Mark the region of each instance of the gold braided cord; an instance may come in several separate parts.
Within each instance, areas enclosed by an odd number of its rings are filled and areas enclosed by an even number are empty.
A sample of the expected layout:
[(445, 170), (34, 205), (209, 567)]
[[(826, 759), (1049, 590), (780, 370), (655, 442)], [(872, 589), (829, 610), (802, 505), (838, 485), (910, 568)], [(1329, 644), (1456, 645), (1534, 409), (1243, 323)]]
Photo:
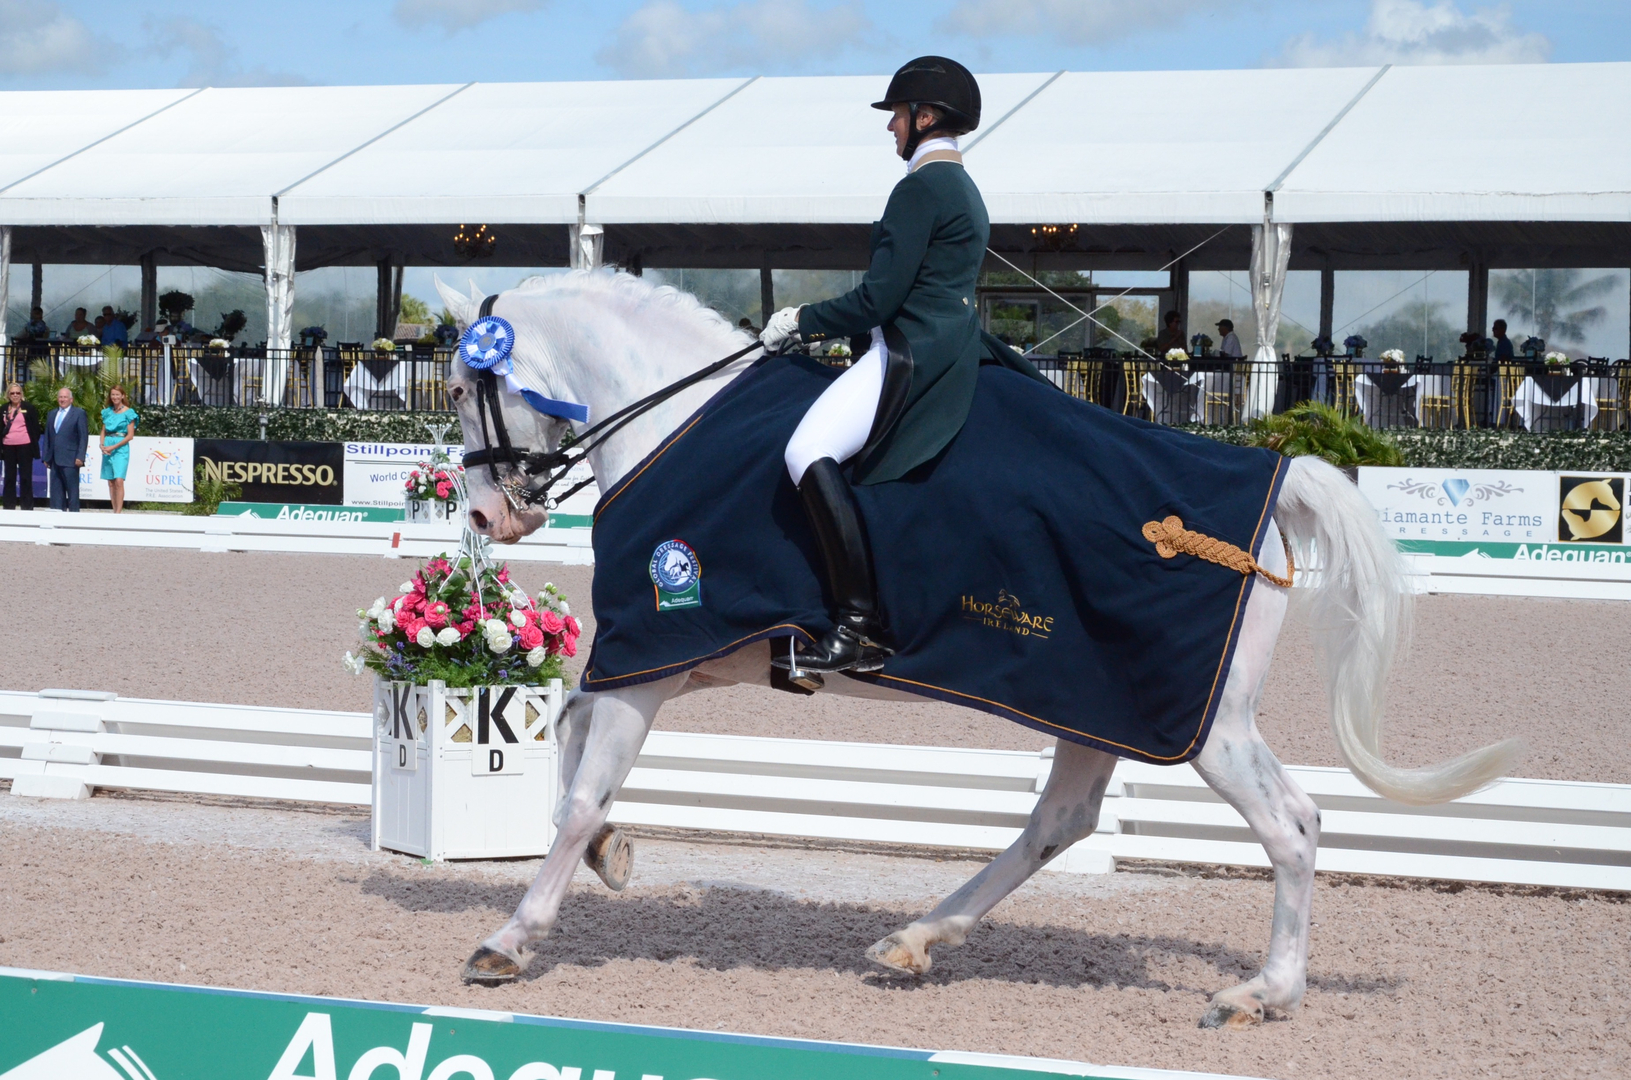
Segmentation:
[(1295, 569), (1292, 547), (1283, 532), (1281, 538), (1287, 560), (1287, 573), (1283, 578), (1264, 568), (1246, 551), (1226, 541), (1184, 528), (1182, 520), (1174, 514), (1159, 522), (1150, 521), (1141, 528), (1145, 538), (1155, 543), (1157, 552), (1164, 558), (1173, 558), (1180, 552), (1192, 555), (1247, 575), (1255, 572), (1276, 585), (1288, 588), (1292, 586)]

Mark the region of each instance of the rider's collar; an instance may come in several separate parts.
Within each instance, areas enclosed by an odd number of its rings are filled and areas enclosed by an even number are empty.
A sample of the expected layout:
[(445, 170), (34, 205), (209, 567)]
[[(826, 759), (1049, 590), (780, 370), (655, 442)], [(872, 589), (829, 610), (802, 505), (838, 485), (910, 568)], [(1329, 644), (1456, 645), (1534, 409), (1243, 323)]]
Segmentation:
[(494, 376), (503, 378), (506, 389), (520, 396), (536, 411), (546, 416), (584, 423), (588, 421), (589, 409), (585, 404), (550, 398), (518, 381), (510, 358), (515, 338), (513, 327), (506, 320), (487, 314), (471, 325), (462, 336), (456, 351), (461, 361), (475, 371), (491, 371)]
[(913, 172), (926, 155), (939, 151), (960, 152), (956, 137), (939, 136), (922, 141), (915, 150), (907, 166), (907, 173)]

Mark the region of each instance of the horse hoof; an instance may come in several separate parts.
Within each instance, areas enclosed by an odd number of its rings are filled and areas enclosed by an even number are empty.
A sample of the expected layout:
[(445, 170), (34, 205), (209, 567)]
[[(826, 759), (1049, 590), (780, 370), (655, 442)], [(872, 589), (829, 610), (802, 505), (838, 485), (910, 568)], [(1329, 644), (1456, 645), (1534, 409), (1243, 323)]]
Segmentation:
[(897, 934), (893, 934), (873, 944), (866, 952), (867, 959), (877, 965), (895, 973), (917, 976), (925, 974), (930, 968), (932, 962), (927, 952), (917, 953)]
[(471, 956), (464, 967), (462, 977), (465, 982), (481, 985), (498, 985), (513, 981), (521, 974), (522, 966), (517, 958), (482, 945)]
[(632, 872), (632, 844), (624, 834), (614, 826), (606, 825), (589, 845), (584, 856), (585, 864), (597, 874), (609, 890), (619, 893), (626, 887)]
[(1226, 1002), (1215, 1001), (1199, 1021), (1198, 1027), (1205, 1029), (1243, 1029), (1263, 1024), (1264, 1016), (1261, 1005), (1253, 1009), (1240, 1007)]

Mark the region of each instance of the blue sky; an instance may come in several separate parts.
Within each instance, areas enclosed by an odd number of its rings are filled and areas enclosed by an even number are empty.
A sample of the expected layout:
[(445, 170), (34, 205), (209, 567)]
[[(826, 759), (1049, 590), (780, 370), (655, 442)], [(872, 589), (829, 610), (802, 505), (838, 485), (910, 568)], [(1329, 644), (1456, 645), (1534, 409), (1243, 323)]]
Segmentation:
[(364, 0), (360, 2), (218, 3), (87, 0), (0, 0), (0, 89), (550, 80), (736, 74), (887, 72), (910, 55), (940, 51), (984, 71), (1205, 68), (1381, 63), (1574, 62), (1631, 59), (1631, 3), (1621, 0), (1215, 0), (727, 0), (602, 0), (593, 4), (560, 0)]

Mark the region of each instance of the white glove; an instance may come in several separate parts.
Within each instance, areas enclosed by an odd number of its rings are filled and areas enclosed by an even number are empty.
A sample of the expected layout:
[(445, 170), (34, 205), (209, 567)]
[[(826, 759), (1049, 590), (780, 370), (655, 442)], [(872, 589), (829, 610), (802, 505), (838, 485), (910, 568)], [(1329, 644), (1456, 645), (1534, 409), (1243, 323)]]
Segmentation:
[(760, 340), (768, 353), (777, 353), (790, 344), (795, 344), (800, 340), (798, 328), (799, 307), (788, 307), (775, 312), (770, 318), (760, 336)]

